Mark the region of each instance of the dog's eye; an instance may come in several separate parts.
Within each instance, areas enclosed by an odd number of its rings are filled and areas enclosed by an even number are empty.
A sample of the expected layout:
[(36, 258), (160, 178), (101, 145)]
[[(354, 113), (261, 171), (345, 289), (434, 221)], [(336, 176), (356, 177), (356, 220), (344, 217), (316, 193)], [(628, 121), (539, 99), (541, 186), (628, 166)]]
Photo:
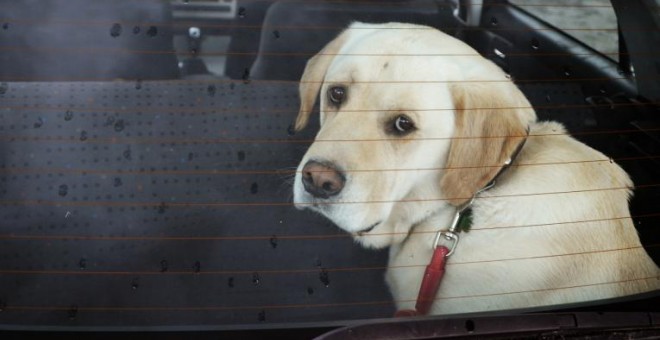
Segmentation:
[(338, 86), (334, 86), (336, 87), (331, 87), (328, 92), (328, 96), (331, 102), (337, 106), (341, 104), (345, 99), (346, 95), (346, 90), (344, 87)]
[(401, 115), (396, 117), (393, 121), (393, 127), (392, 131), (397, 134), (403, 135), (408, 133), (415, 129), (415, 125), (414, 124), (410, 118), (404, 115)]

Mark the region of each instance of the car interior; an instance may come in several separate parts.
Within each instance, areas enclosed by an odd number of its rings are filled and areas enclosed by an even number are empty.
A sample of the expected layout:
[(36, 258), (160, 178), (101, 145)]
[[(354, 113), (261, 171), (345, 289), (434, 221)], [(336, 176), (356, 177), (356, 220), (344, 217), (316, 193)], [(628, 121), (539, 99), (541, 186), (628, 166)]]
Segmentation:
[[(601, 51), (573, 33), (589, 30), (558, 26), (537, 12), (543, 6), (524, 1), (472, 0), (120, 0), (0, 0), (0, 316), (0, 328), (6, 331), (173, 332), (225, 331), (234, 336), (245, 330), (260, 330), (270, 335), (286, 331), (308, 338), (343, 327), (376, 323), (381, 326), (355, 333), (368, 338), (390, 333), (395, 308), (383, 278), (388, 250), (364, 250), (324, 217), (293, 208), (291, 186), (296, 167), (320, 125), (315, 117), (309, 128), (297, 134), (292, 127), (299, 107), (298, 83), (307, 61), (353, 21), (415, 23), (431, 26), (460, 39), (502, 68), (530, 100), (539, 118), (561, 121), (574, 137), (610, 157), (628, 172), (636, 185), (630, 213), (647, 253), (660, 265), (660, 186), (660, 83), (656, 48), (660, 43), (660, 5), (652, 1), (593, 1), (570, 11), (608, 11), (618, 19), (606, 33), (615, 50)], [(622, 299), (509, 313), (630, 312), (658, 312), (658, 293)], [(474, 320), (470, 328), (462, 318), (453, 335), (475, 334)], [(561, 0), (544, 0), (547, 9), (567, 9)], [(437, 320), (430, 317), (409, 321), (424, 329)], [(660, 318), (656, 317), (644, 325), (660, 327)], [(334, 333), (339, 339), (349, 333)]]

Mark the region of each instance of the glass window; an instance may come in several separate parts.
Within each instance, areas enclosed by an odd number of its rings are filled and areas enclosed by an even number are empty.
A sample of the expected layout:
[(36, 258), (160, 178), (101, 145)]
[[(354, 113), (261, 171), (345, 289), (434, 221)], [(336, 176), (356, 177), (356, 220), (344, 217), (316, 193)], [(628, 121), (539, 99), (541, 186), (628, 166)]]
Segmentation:
[(578, 0), (510, 0), (510, 2), (538, 17), (603, 54), (618, 61), (618, 37), (616, 15), (609, 0), (590, 0), (586, 1)]
[[(657, 118), (638, 96), (631, 100), (627, 83), (602, 76), (602, 59), (574, 55), (585, 46), (568, 36), (554, 33), (558, 51), (545, 52), (546, 40), (527, 29), (509, 31), (504, 14), (521, 13), (512, 4), (495, 0), (481, 12), (493, 16), (484, 27), (470, 27), (456, 17), (456, 0), (122, 0), (0, 0), (0, 328), (63, 327), (248, 328), (392, 318), (415, 308), (427, 265), (446, 261), (446, 274), (440, 290), (421, 300), (419, 311), (445, 315), (533, 308), (552, 310), (561, 304), (584, 303), (659, 289), (654, 259), (660, 258), (658, 226), (658, 143), (654, 135), (637, 132), (658, 130)], [(513, 0), (513, 2), (613, 58), (617, 49), (615, 19), (606, 1)], [(474, 212), (455, 213), (476, 194)], [(629, 181), (617, 164), (633, 179), (635, 200), (628, 204)], [(511, 67), (506, 73), (476, 51)], [(468, 321), (465, 332), (485, 329)], [(460, 236), (446, 232), (454, 221)]]

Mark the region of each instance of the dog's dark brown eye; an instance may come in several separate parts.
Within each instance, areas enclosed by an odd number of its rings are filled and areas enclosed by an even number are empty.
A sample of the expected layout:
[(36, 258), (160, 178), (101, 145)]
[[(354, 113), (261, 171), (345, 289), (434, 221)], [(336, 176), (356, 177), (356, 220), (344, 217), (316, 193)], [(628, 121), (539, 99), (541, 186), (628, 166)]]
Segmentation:
[(410, 132), (414, 129), (415, 129), (415, 125), (414, 124), (410, 118), (404, 115), (400, 115), (395, 118), (393, 122), (393, 132), (397, 133), (398, 134), (406, 134)]
[(344, 87), (338, 86), (334, 86), (336, 87), (331, 87), (328, 92), (328, 95), (331, 102), (336, 105), (340, 105), (345, 99), (346, 95), (346, 90)]

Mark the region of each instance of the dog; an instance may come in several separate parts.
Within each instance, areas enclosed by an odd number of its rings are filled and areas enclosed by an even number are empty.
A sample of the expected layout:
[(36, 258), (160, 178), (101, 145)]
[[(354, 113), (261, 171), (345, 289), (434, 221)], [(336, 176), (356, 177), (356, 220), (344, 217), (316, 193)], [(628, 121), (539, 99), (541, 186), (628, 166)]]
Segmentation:
[(308, 61), (300, 82), (300, 109), (294, 129), (303, 130), (320, 96), (320, 130), (298, 166), (293, 189), (296, 208), (316, 211), (353, 236), (355, 241), (365, 247), (377, 249), (389, 247), (389, 260), (385, 278), (398, 310), (414, 310), (427, 264), (434, 253), (437, 232), (447, 232), (460, 207), (472, 207), (472, 229), (460, 233), (460, 241), (446, 246), (456, 248), (446, 262), (446, 272), (428, 313), (449, 314), (534, 308), (605, 299), (659, 290), (660, 270), (643, 249), (629, 214), (628, 203), (634, 185), (628, 175), (605, 155), (571, 137), (559, 122), (539, 121), (528, 100), (503, 71), (466, 44), (431, 27), (400, 23), (372, 24), (354, 22)]

